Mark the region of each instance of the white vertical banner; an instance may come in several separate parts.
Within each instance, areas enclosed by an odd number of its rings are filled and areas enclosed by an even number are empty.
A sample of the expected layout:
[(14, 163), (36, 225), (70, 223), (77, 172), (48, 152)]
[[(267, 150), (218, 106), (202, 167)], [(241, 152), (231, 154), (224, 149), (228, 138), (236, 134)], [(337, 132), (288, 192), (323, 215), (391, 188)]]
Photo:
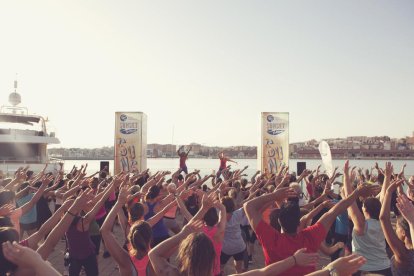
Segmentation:
[(258, 162), (261, 166), (260, 170), (268, 174), (277, 173), (282, 165), (289, 165), (289, 113), (285, 112), (261, 112), (261, 145), (258, 156)]
[(122, 171), (141, 171), (145, 170), (147, 165), (146, 162), (147, 140), (146, 136), (147, 134), (146, 129), (147, 125), (145, 113), (140, 112), (115, 112), (115, 128), (114, 161), (114, 175)]

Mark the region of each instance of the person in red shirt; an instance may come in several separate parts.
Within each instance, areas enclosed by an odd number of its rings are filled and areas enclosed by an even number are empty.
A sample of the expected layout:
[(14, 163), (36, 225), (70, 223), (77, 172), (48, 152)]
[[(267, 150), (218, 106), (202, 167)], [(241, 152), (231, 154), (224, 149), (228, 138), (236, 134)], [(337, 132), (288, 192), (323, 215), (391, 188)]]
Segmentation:
[(187, 176), (188, 172), (188, 169), (186, 165), (186, 160), (188, 159), (188, 155), (192, 148), (192, 147), (189, 148), (187, 152), (183, 151), (181, 151), (184, 147), (185, 146), (181, 146), (177, 151), (177, 153), (179, 156), (179, 167), (180, 171), (184, 172)]
[(227, 162), (231, 162), (237, 164), (237, 162), (233, 160), (232, 160), (224, 155), (224, 152), (220, 152), (218, 155), (219, 159), (220, 159), (220, 163), (219, 170), (217, 172), (216, 178), (219, 178), (221, 175), (222, 171), (226, 169), (227, 167)]
[[(320, 218), (316, 223), (298, 232), (300, 220), (300, 209), (297, 203), (290, 201), (281, 204), (279, 220), (283, 233), (281, 233), (263, 221), (262, 216), (262, 211), (270, 204), (276, 201), (282, 203), (288, 196), (295, 196), (293, 190), (289, 188), (276, 189), (273, 193), (256, 198), (244, 204), (244, 208), (249, 221), (257, 236), (261, 244), (264, 253), (266, 266), (284, 259), (293, 255), (298, 250), (302, 248), (306, 248), (308, 253), (312, 253), (317, 252), (328, 231), (338, 215), (345, 211), (356, 199), (359, 195), (369, 192), (371, 188), (363, 184), (357, 189), (347, 198), (337, 204)], [(316, 270), (316, 266), (300, 266), (296, 265), (280, 275), (305, 275)]]

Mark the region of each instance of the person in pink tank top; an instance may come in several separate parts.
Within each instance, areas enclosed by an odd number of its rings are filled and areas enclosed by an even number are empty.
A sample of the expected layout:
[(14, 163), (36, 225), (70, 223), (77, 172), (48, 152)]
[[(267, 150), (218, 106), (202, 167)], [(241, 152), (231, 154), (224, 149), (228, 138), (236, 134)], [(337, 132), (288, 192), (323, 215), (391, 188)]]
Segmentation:
[[(220, 258), (226, 225), (227, 219), (226, 209), (224, 205), (219, 201), (215, 199), (216, 196), (213, 192), (209, 195), (203, 195), (202, 204), (201, 208), (194, 217), (189, 213), (180, 197), (177, 198), (177, 202), (183, 215), (188, 221), (193, 220), (203, 220), (204, 224), (202, 228), (202, 232), (210, 239), (213, 245), (215, 253), (214, 264), (212, 276), (221, 275)], [(220, 216), (218, 216), (217, 209), (220, 211)]]
[(152, 229), (149, 223), (141, 220), (134, 223), (130, 228), (128, 238), (130, 251), (125, 250), (117, 241), (112, 231), (112, 226), (116, 218), (118, 213), (126, 203), (128, 199), (128, 187), (121, 187), (117, 201), (108, 215), (101, 229), (102, 236), (105, 242), (107, 248), (111, 255), (119, 266), (121, 276), (122, 275), (147, 275), (147, 271), (149, 262), (148, 253), (150, 249), (150, 245), (152, 240)]
[[(216, 254), (214, 263), (213, 276), (221, 275), (220, 266), (220, 258), (226, 225), (226, 211), (225, 206), (218, 201), (217, 202), (214, 207), (210, 208), (205, 214), (203, 219), (205, 223), (202, 230), (210, 239), (212, 241), (214, 248)], [(220, 211), (220, 217), (217, 213), (217, 209), (221, 210)]]

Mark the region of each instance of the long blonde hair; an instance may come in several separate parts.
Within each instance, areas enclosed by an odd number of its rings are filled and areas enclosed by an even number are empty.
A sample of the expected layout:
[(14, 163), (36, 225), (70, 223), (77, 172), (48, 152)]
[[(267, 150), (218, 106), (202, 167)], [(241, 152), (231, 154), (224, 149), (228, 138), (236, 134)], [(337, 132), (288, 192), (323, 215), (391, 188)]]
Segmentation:
[(213, 244), (209, 237), (202, 233), (192, 233), (185, 239), (180, 244), (178, 253), (177, 258), (178, 264), (178, 268), (181, 275), (192, 276), (211, 276), (213, 269), (216, 255)]

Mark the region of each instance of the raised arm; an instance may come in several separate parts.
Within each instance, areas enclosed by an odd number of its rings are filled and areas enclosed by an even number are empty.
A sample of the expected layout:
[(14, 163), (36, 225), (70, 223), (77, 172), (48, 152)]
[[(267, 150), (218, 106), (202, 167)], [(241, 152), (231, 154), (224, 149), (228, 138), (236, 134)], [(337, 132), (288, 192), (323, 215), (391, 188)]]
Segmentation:
[(380, 202), (382, 203), (384, 199), (386, 191), (390, 185), (391, 180), (391, 176), (393, 172), (393, 165), (390, 163), (392, 162), (386, 162), (386, 164), (384, 172), (384, 180), (381, 191), (379, 195)]
[(77, 193), (82, 187), (82, 185), (77, 185), (78, 182), (76, 180), (72, 185), (70, 189), (67, 191), (63, 193), (55, 192), (56, 197), (60, 197), (64, 200), (71, 197)]
[(391, 223), (390, 212), (391, 199), (393, 192), (395, 192), (398, 186), (402, 184), (402, 180), (397, 180), (392, 183), (388, 188), (383, 199), (380, 213), (380, 217), (379, 217), (382, 229), (384, 231), (384, 235), (388, 243), (394, 254), (396, 262), (401, 264), (406, 262), (409, 255), (404, 243), (397, 236), (393, 228)]
[(331, 203), (331, 201), (330, 200), (326, 200), (311, 211), (307, 214), (303, 216), (300, 220), (300, 224), (298, 230), (299, 231), (307, 227), (307, 226), (311, 220), (325, 208), (327, 208)]
[(4, 189), (12, 191), (16, 191), (18, 188), (25, 180), (26, 175), (25, 172), (18, 172), (13, 180), (8, 184), (4, 187)]
[(3, 252), (6, 259), (18, 266), (16, 273), (16, 275), (19, 275), (19, 272), (31, 272), (35, 275), (40, 275), (57, 276), (61, 274), (54, 269), (49, 263), (43, 260), (39, 254), (30, 248), (22, 246), (16, 242), (11, 243), (8, 241), (2, 245)]
[(146, 194), (151, 187), (155, 185), (155, 184), (159, 181), (154, 178), (155, 179), (152, 179), (148, 181), (142, 186), (141, 191), (144, 194)]
[(217, 225), (217, 231), (214, 238), (219, 242), (222, 242), (224, 238), (224, 236), (227, 220), (227, 215), (225, 206), (219, 201), (217, 200), (215, 204), (214, 204), (216, 208), (218, 208), (220, 213), (219, 214), (219, 219)]
[(369, 185), (360, 185), (353, 193), (346, 198), (337, 203), (336, 205), (321, 217), (318, 221), (319, 222), (323, 224), (327, 232), (330, 228), (332, 224), (335, 220), (337, 216), (344, 212), (350, 206), (351, 206), (360, 195), (372, 194), (373, 189), (374, 188)]
[(86, 204), (93, 196), (92, 190), (87, 190), (79, 192), (80, 193), (72, 205), (60, 221), (48, 236), (44, 243), (38, 248), (37, 252), (41, 255), (44, 260), (46, 260), (55, 247), (69, 227), (75, 217), (84, 208)]
[(50, 187), (45, 189), (44, 193), (44, 197), (51, 196), (55, 193), (53, 191), (58, 187), (59, 183), (62, 178), (62, 176), (60, 174), (56, 176), (53, 183)]
[(152, 227), (161, 220), (166, 212), (177, 204), (175, 201), (171, 201), (173, 202), (168, 203), (162, 210), (158, 212), (153, 216), (147, 220), (147, 223)]
[(252, 176), (251, 181), (252, 182), (250, 183), (255, 184), (257, 175), (261, 174), (260, 173), (260, 171), (258, 171)]
[(112, 227), (119, 212), (127, 201), (128, 190), (125, 184), (120, 189), (118, 199), (106, 218), (101, 228), (102, 237), (105, 243), (106, 248), (119, 266), (121, 275), (128, 275), (127, 271), (131, 271), (131, 265), (129, 255), (118, 243), (112, 231)]
[[(411, 236), (412, 237), (414, 233), (414, 206), (410, 200), (409, 200), (405, 194), (400, 194), (397, 199), (397, 206), (405, 220), (408, 222), (410, 230)], [(411, 246), (414, 247), (414, 244), (412, 240), (411, 242)]]
[(180, 156), (180, 152), (183, 147), (184, 146), (180, 146), (177, 150), (178, 151), (176, 151), (179, 156)]
[(226, 158), (228, 162), (229, 162), (233, 163), (238, 164), (237, 162), (231, 159), (227, 158)]
[(33, 234), (27, 239), (29, 247), (33, 249), (33, 250), (37, 250), (39, 242), (58, 224), (62, 216), (72, 204), (73, 200), (69, 201), (65, 201), (61, 207), (43, 224), (40, 227), (38, 231)]
[(43, 195), (44, 192), (49, 183), (53, 180), (52, 179), (51, 177), (47, 178), (44, 178), (40, 187), (31, 200), (25, 204), (20, 207), (19, 209), (21, 209), (23, 214), (27, 213), (30, 209), (34, 207), (35, 205)]
[(362, 265), (366, 263), (366, 259), (364, 257), (356, 255), (357, 254), (353, 254), (348, 256), (340, 258), (333, 262), (332, 262), (322, 269), (306, 275), (307, 276), (317, 276), (344, 275), (352, 275), (358, 271)]
[(235, 274), (232, 276), (263, 276), (278, 275), (295, 266), (313, 266), (317, 265), (319, 257), (317, 253), (305, 253), (307, 249), (303, 248), (294, 253), (293, 256), (287, 258), (283, 260), (269, 265), (261, 269), (256, 269), (243, 273), (239, 274)]
[(174, 266), (169, 263), (168, 260), (179, 245), (181, 241), (187, 237), (190, 234), (197, 231), (201, 231), (203, 225), (203, 221), (197, 221), (193, 219), (177, 234), (170, 238), (164, 241), (158, 245), (149, 252), (149, 257), (155, 271), (156, 275), (179, 275), (177, 267)]
[[(354, 225), (354, 230), (358, 235), (362, 235), (365, 231), (365, 219), (363, 215), (359, 209), (356, 203), (356, 202), (352, 203), (348, 210), (348, 214), (352, 221)], [(345, 196), (349, 196), (353, 192), (353, 188), (351, 185), (350, 177), (349, 172), (349, 161), (348, 159), (345, 163), (344, 168), (344, 181), (343, 185)]]
[(216, 196), (215, 194), (203, 194), (202, 198), (201, 207), (194, 217), (193, 220), (203, 220), (204, 216), (207, 212), (208, 210), (214, 206), (214, 203)]
[(181, 200), (181, 195), (176, 198), (176, 201), (180, 209), (181, 214), (182, 214), (187, 221), (190, 221), (193, 217), (189, 212), (186, 207), (182, 199)]
[(301, 174), (297, 180), (296, 181), (297, 183), (301, 183), (300, 182), (311, 174), (311, 172), (312, 171), (308, 170), (305, 169)]
[(86, 215), (84, 219), (84, 223), (87, 225), (95, 219), (96, 215), (102, 207), (107, 199), (110, 195), (110, 194), (114, 192), (116, 186), (120, 185), (117, 183), (121, 181), (120, 180), (114, 179), (114, 181), (106, 187), (103, 193), (103, 195), (102, 197)]
[(289, 188), (280, 188), (269, 194), (260, 196), (245, 203), (243, 207), (247, 216), (249, 222), (254, 231), (257, 226), (262, 219), (262, 215), (261, 211), (263, 206), (276, 201), (282, 201), (291, 195), (294, 196), (295, 192)]

